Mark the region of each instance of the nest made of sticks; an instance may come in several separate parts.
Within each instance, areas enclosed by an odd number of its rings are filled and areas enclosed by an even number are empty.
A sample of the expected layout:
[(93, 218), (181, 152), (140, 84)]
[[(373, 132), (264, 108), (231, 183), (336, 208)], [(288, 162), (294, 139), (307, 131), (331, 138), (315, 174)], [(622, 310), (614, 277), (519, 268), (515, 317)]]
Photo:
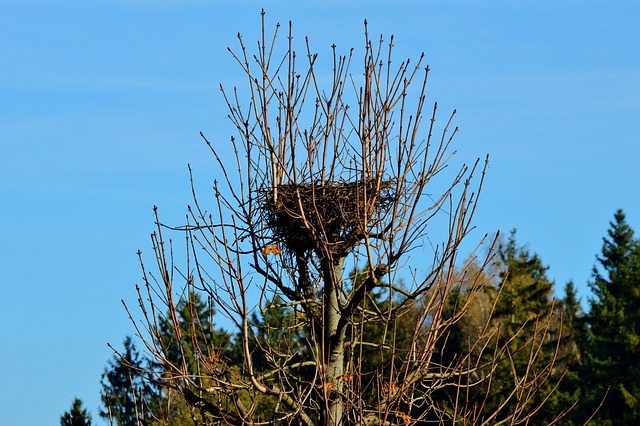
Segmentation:
[(263, 192), (263, 205), (267, 220), (267, 225), (278, 240), (284, 244), (285, 248), (295, 253), (300, 254), (313, 250), (319, 240), (330, 245), (329, 250), (336, 253), (349, 249), (364, 237), (365, 232), (376, 225), (395, 200), (394, 181), (386, 180), (369, 179), (352, 182), (330, 182), (310, 184), (284, 184)]

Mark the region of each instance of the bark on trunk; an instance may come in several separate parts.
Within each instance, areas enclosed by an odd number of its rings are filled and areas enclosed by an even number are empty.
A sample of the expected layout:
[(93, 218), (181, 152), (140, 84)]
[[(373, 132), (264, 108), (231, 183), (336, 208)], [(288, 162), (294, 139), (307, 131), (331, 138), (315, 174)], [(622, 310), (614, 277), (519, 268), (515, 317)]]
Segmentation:
[(340, 258), (326, 265), (328, 270), (325, 276), (325, 342), (325, 364), (327, 368), (326, 374), (325, 395), (328, 411), (325, 422), (327, 426), (342, 426), (344, 422), (344, 410), (343, 387), (345, 328), (339, 326), (342, 314), (341, 310), (340, 295), (344, 265), (344, 258)]

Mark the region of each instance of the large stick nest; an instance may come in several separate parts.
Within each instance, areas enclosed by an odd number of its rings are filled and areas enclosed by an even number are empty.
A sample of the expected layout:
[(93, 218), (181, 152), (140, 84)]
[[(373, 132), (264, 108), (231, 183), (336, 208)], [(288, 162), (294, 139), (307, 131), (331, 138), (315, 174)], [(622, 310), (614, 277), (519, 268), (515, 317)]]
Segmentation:
[(284, 184), (263, 192), (263, 204), (268, 226), (276, 238), (290, 251), (300, 255), (314, 249), (319, 249), (319, 244), (323, 244), (332, 253), (342, 255), (360, 241), (377, 225), (396, 199), (393, 181), (387, 180), (368, 179), (354, 182), (339, 182), (311, 184)]

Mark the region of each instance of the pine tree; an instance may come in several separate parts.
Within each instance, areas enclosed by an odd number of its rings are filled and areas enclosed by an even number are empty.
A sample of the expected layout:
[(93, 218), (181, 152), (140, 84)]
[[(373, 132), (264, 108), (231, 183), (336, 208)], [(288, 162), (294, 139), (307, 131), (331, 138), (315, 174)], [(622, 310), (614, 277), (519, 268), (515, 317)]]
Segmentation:
[(585, 382), (584, 392), (587, 407), (592, 410), (596, 408), (603, 396), (606, 388), (610, 387), (608, 396), (595, 417), (600, 422), (606, 420), (615, 425), (640, 424), (640, 367), (638, 363), (640, 356), (640, 246), (622, 210), (618, 210), (603, 241), (602, 253), (597, 259), (589, 285), (593, 293), (593, 297), (589, 299), (590, 310), (586, 316), (587, 334), (584, 344), (585, 360)]
[(515, 229), (506, 244), (500, 246), (498, 254), (503, 265), (502, 275), (505, 279), (496, 311), (496, 316), (504, 320), (507, 334), (512, 335), (519, 329), (522, 324), (530, 320), (536, 316), (548, 313), (550, 308), (553, 290), (553, 283), (546, 276), (547, 269), (537, 254), (531, 253), (524, 247), (517, 246)]
[[(563, 407), (559, 407), (556, 396), (552, 395), (546, 399), (561, 376), (556, 367), (556, 349), (560, 335), (560, 323), (553, 297), (554, 284), (547, 276), (548, 267), (544, 266), (539, 256), (516, 243), (516, 234), (514, 229), (506, 244), (501, 244), (498, 249), (498, 257), (502, 265), (500, 291), (491, 320), (492, 326), (499, 331), (496, 340), (497, 348), (504, 348), (504, 355), (499, 363), (495, 365), (488, 399), (483, 408), (489, 412), (494, 411), (506, 401), (510, 401), (501, 409), (508, 412), (520, 409), (523, 405), (535, 413), (531, 421), (535, 424), (546, 424), (553, 420)], [(514, 380), (518, 385), (514, 391)], [(534, 408), (544, 405), (540, 410)]]
[[(443, 313), (445, 319), (452, 322), (451, 326), (442, 335), (438, 343), (437, 360), (442, 366), (449, 367), (462, 364), (470, 374), (465, 374), (464, 379), (460, 382), (467, 386), (462, 397), (466, 398), (477, 407), (481, 407), (487, 391), (486, 384), (482, 382), (488, 375), (486, 346), (490, 339), (491, 331), (487, 332), (498, 290), (498, 284), (491, 272), (471, 260), (468, 267), (469, 273), (465, 275), (459, 286), (451, 290), (447, 298)], [(441, 411), (450, 412), (460, 398), (460, 393), (454, 383), (446, 383), (433, 393), (433, 403), (438, 406)], [(459, 424), (469, 424), (469, 419), (462, 417), (458, 417)], [(437, 417), (431, 415), (430, 420), (437, 421)], [(497, 405), (490, 402), (494, 408)]]
[[(256, 346), (261, 347), (269, 347), (278, 352), (288, 356), (290, 364), (302, 362), (305, 357), (305, 349), (300, 343), (304, 336), (301, 336), (300, 321), (303, 314), (300, 312), (296, 312), (290, 307), (286, 306), (284, 301), (280, 297), (276, 295), (271, 302), (267, 304), (260, 317), (254, 312), (252, 316), (252, 324), (254, 325), (255, 341)], [(263, 351), (254, 351), (255, 368), (259, 371), (268, 371), (269, 363), (265, 357)]]
[[(225, 358), (229, 356), (231, 342), (230, 334), (220, 328), (216, 330), (214, 318), (215, 311), (210, 299), (206, 299), (202, 294), (189, 287), (184, 298), (179, 301), (174, 316), (170, 311), (164, 316), (159, 318), (159, 339), (161, 343), (163, 352), (162, 363), (154, 362), (150, 366), (162, 383), (172, 375), (176, 368), (183, 368), (191, 375), (188, 379), (205, 387), (208, 383), (202, 379), (203, 373), (198, 366), (202, 357), (213, 360)], [(199, 424), (203, 420), (198, 411), (191, 408), (181, 393), (170, 387), (164, 387), (162, 390), (151, 395), (151, 409), (155, 418), (162, 419), (161, 424), (170, 424), (176, 426)]]
[(565, 295), (561, 301), (561, 308), (563, 324), (562, 338), (565, 339), (567, 352), (560, 354), (561, 359), (573, 372), (577, 371), (582, 363), (582, 356), (580, 352), (581, 347), (586, 335), (585, 324), (585, 315), (580, 302), (575, 285), (573, 281), (569, 281), (565, 286), (564, 291)]
[[(260, 314), (253, 312), (250, 319), (252, 336), (249, 342), (255, 370), (261, 373), (269, 385), (282, 386), (282, 382), (286, 380), (286, 372), (294, 371), (297, 376), (313, 380), (313, 371), (311, 357), (307, 347), (303, 342), (309, 337), (304, 335), (301, 325), (305, 314), (287, 305), (277, 293), (272, 300), (266, 302), (260, 310)], [(249, 405), (251, 399), (255, 400), (258, 421), (275, 422), (278, 417), (276, 410), (278, 406), (278, 400), (272, 396), (248, 393), (243, 395)], [(240, 368), (243, 364), (243, 352), (241, 346), (242, 335), (238, 334), (235, 339), (233, 351), (233, 363)], [(281, 354), (287, 359), (286, 364), (280, 367), (274, 368), (270, 358), (264, 355), (269, 351)]]
[(102, 375), (102, 390), (101, 394), (104, 408), (100, 413), (102, 417), (119, 426), (160, 424), (183, 425), (192, 425), (202, 420), (201, 416), (186, 403), (182, 394), (172, 387), (161, 387), (162, 383), (170, 377), (175, 369), (185, 367), (190, 373), (189, 379), (207, 385), (201, 381), (202, 373), (198, 368), (198, 360), (202, 357), (213, 359), (230, 357), (231, 337), (225, 330), (215, 328), (214, 317), (215, 312), (210, 301), (206, 301), (201, 294), (191, 290), (177, 305), (174, 316), (169, 312), (158, 319), (159, 346), (158, 350), (162, 352), (162, 362), (152, 361), (148, 358), (139, 354), (132, 339), (127, 336), (124, 342), (124, 353), (115, 354)]
[(102, 375), (101, 383), (102, 387), (101, 394), (103, 408), (100, 412), (100, 416), (118, 426), (136, 426), (147, 424), (150, 418), (149, 407), (155, 397), (155, 393), (148, 381), (143, 381), (140, 373), (144, 367), (144, 361), (139, 354), (131, 337), (127, 336), (124, 341), (124, 351), (120, 354), (115, 354)]
[[(177, 305), (175, 321), (170, 313), (159, 319), (159, 328), (164, 347), (164, 351), (167, 361), (178, 366), (185, 365), (187, 370), (191, 372), (194, 376), (198, 376), (197, 363), (197, 357), (216, 357), (223, 356), (229, 350), (230, 342), (230, 335), (222, 329), (216, 329), (214, 320), (215, 310), (210, 300), (206, 301), (200, 293), (189, 290), (186, 298), (182, 299)], [(178, 332), (187, 345), (179, 345)], [(168, 369), (166, 365), (158, 365), (157, 368)], [(173, 323), (177, 320), (177, 325)]]
[(71, 409), (69, 412), (66, 412), (61, 416), (60, 423), (61, 426), (91, 426), (91, 417), (87, 410), (83, 408), (83, 404), (81, 399), (75, 398), (73, 401)]
[(575, 285), (573, 281), (569, 281), (565, 286), (564, 291), (565, 295), (562, 300), (562, 304), (564, 316), (565, 323), (568, 325), (572, 325), (579, 321), (584, 314), (582, 310)]
[[(574, 282), (569, 280), (564, 289), (565, 294), (561, 301), (562, 327), (562, 344), (558, 356), (558, 370), (564, 372), (564, 376), (555, 393), (555, 397), (558, 407), (565, 409), (574, 405), (581, 399), (580, 391), (581, 385), (583, 356), (580, 350), (585, 335), (584, 322), (584, 315)], [(567, 425), (582, 425), (587, 417), (583, 411), (574, 408), (562, 422)]]

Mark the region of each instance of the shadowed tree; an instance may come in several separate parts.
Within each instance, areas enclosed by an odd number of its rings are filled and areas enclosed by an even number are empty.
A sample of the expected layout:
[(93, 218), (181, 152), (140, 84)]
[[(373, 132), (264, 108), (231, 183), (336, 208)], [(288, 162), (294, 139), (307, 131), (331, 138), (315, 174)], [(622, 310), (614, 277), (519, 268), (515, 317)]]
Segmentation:
[(640, 358), (640, 258), (640, 246), (622, 210), (617, 210), (607, 235), (603, 240), (602, 252), (593, 269), (593, 279), (589, 284), (594, 296), (588, 300), (590, 308), (585, 317), (586, 329), (586, 338), (583, 342), (584, 364), (584, 372), (581, 377), (584, 383), (583, 394), (586, 401), (586, 407), (592, 410), (598, 406), (608, 387), (610, 389), (604, 403), (596, 416), (596, 421), (609, 421), (613, 424), (640, 424), (640, 368), (637, 363)]
[[(446, 366), (465, 358), (469, 364), (469, 372), (465, 385), (476, 383), (467, 390), (466, 400), (475, 406), (476, 418), (487, 424), (498, 424), (520, 418), (533, 424), (551, 424), (564, 418), (575, 401), (558, 392), (557, 388), (564, 376), (568, 359), (576, 353), (575, 344), (565, 336), (560, 308), (552, 297), (553, 283), (546, 277), (546, 270), (538, 255), (517, 244), (514, 230), (506, 242), (498, 244), (497, 263), (481, 275), (471, 274), (474, 279), (463, 283), (449, 294), (444, 313), (446, 318), (456, 319), (454, 323), (442, 337), (439, 350), (441, 362)], [(459, 395), (456, 388), (447, 387), (435, 396), (447, 410), (456, 405)], [(474, 287), (480, 289), (469, 304), (468, 297)], [(465, 425), (470, 418), (465, 417), (458, 420)]]
[[(562, 409), (571, 406), (558, 407), (555, 400), (557, 393), (552, 393), (564, 373), (557, 362), (562, 342), (562, 321), (558, 305), (553, 296), (554, 283), (547, 277), (548, 267), (544, 266), (540, 257), (523, 246), (517, 245), (515, 229), (506, 242), (498, 246), (498, 255), (501, 265), (501, 277), (500, 291), (491, 320), (498, 332), (497, 345), (507, 349), (504, 357), (493, 366), (491, 386), (486, 389), (490, 398), (484, 408), (489, 413), (502, 405), (507, 412), (514, 413), (518, 410), (525, 409), (533, 414), (531, 420), (533, 424), (551, 424)], [(513, 387), (514, 373), (518, 380), (532, 383), (530, 387), (524, 387), (520, 390)]]
[[(565, 286), (565, 295), (561, 302), (561, 312), (563, 316), (562, 333), (563, 343), (559, 355), (559, 366), (566, 369), (565, 377), (558, 387), (558, 405), (566, 407), (578, 404), (582, 398), (580, 391), (582, 384), (583, 355), (580, 350), (585, 337), (584, 314), (573, 281), (569, 281)], [(572, 425), (582, 425), (593, 412), (577, 409), (573, 409), (567, 418), (563, 420), (563, 424)]]
[(83, 408), (83, 402), (78, 398), (74, 398), (70, 411), (65, 413), (61, 416), (60, 423), (61, 426), (91, 426), (91, 417), (87, 410)]
[(101, 386), (101, 397), (103, 408), (99, 413), (101, 417), (118, 426), (136, 426), (147, 424), (152, 417), (149, 410), (156, 393), (152, 384), (145, 380), (141, 374), (146, 368), (144, 361), (140, 355), (131, 337), (127, 336), (124, 341), (124, 351), (120, 353), (116, 352), (102, 375)]

